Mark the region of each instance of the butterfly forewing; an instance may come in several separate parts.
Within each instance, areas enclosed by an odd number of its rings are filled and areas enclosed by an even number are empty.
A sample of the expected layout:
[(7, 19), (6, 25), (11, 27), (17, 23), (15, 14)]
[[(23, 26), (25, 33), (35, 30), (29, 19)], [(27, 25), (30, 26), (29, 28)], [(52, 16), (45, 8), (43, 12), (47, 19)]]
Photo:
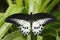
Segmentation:
[(11, 23), (16, 24), (18, 28), (24, 35), (28, 35), (30, 31), (30, 22), (28, 21), (29, 19), (29, 15), (27, 14), (14, 14), (12, 15), (5, 19), (7, 20), (4, 21)]
[(45, 28), (44, 25), (49, 23), (55, 21), (56, 19), (53, 15), (44, 13), (37, 13), (39, 14), (34, 14), (32, 18), (33, 18), (32, 27), (32, 31), (34, 34), (35, 35), (41, 34), (44, 28)]

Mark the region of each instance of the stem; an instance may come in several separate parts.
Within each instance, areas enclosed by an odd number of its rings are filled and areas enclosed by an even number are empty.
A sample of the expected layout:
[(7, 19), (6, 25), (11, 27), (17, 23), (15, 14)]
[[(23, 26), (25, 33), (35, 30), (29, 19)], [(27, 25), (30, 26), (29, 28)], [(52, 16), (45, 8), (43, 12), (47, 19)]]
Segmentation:
[(29, 15), (32, 11), (33, 13), (33, 7), (34, 3), (33, 0), (29, 0)]
[(37, 40), (37, 36), (35, 35), (31, 32), (31, 40)]
[[(37, 36), (33, 34), (32, 30), (31, 30), (30, 36), (31, 36), (31, 40), (37, 40)], [(32, 28), (32, 25), (31, 25), (31, 28)], [(32, 23), (31, 23), (32, 24)]]

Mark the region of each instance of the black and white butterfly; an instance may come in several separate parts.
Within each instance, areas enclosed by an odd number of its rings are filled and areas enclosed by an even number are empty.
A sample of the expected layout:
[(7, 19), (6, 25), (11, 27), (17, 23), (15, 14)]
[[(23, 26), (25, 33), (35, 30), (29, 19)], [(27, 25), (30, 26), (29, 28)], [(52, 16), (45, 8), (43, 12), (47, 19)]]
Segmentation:
[(35, 35), (41, 34), (41, 33), (45, 27), (44, 26), (44, 25), (49, 23), (55, 21), (56, 19), (53, 15), (45, 13), (30, 14), (31, 15), (27, 14), (24, 14), (20, 13), (18, 14), (14, 14), (8, 17), (7, 17), (5, 21), (11, 23), (16, 24), (21, 32), (25, 35), (28, 35), (31, 30), (34, 34)]

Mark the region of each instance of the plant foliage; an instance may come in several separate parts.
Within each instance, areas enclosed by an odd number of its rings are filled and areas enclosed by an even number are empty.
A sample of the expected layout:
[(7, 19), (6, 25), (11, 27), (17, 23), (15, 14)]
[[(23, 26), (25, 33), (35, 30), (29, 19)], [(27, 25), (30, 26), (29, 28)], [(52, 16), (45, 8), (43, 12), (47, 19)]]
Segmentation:
[[(60, 5), (59, 7), (60, 3), (60, 0), (5, 0), (6, 4), (7, 2), (8, 6), (5, 12), (0, 11), (0, 40), (60, 40)], [(27, 36), (23, 36), (18, 30), (16, 26), (17, 25), (13, 25), (9, 23), (6, 23), (4, 20), (9, 16), (16, 13), (26, 13), (30, 14), (30, 12), (35, 13), (49, 13), (53, 15), (57, 18), (57, 21), (53, 23), (51, 23), (45, 26), (45, 28), (42, 33), (42, 34), (38, 36), (33, 36), (35, 35), (31, 34)], [(4, 8), (6, 8), (4, 7), (2, 8), (1, 9), (1, 10)], [(2, 6), (1, 4), (0, 6)], [(0, 2), (1, 2), (1, 1), (0, 0)], [(5, 6), (6, 6), (6, 5), (5, 4)], [(3, 10), (3, 11), (4, 11), (5, 10)], [(4, 1), (4, 0), (3, 0), (3, 1)]]

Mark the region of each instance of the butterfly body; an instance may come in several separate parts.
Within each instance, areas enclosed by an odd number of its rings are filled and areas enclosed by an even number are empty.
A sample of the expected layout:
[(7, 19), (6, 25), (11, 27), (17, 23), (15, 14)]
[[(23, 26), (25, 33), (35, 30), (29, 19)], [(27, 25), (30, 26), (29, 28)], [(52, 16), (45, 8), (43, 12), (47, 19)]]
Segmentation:
[(28, 35), (31, 30), (34, 34), (35, 35), (41, 34), (41, 33), (45, 27), (43, 26), (46, 24), (55, 20), (57, 19), (53, 16), (45, 13), (38, 13), (36, 14), (29, 14), (31, 15), (25, 14), (14, 14), (8, 17), (8, 19), (7, 17), (5, 21), (11, 23), (16, 24), (21, 32), (25, 35)]

